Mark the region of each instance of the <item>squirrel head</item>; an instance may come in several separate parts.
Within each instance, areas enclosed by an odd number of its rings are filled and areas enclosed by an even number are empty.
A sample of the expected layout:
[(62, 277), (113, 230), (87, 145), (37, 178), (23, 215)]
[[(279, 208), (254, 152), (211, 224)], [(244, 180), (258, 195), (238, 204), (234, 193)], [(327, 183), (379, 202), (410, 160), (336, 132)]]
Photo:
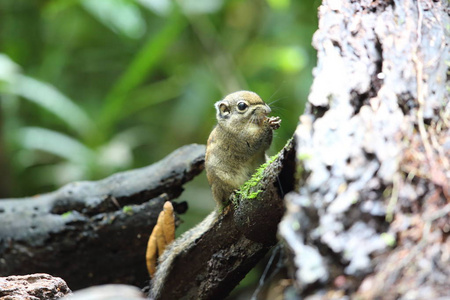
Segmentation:
[(261, 126), (266, 117), (271, 111), (270, 107), (255, 93), (250, 91), (238, 91), (228, 95), (222, 100), (215, 103), (218, 124), (226, 128), (241, 129), (245, 126), (254, 125)]

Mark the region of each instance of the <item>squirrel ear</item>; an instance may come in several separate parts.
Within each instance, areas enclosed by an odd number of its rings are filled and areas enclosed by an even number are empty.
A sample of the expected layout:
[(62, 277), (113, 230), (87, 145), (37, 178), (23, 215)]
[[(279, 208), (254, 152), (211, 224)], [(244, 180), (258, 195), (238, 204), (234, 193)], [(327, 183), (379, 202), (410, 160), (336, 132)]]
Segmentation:
[(218, 117), (227, 118), (230, 113), (230, 107), (229, 107), (227, 102), (223, 101), (220, 101), (215, 104), (215, 105), (217, 112)]

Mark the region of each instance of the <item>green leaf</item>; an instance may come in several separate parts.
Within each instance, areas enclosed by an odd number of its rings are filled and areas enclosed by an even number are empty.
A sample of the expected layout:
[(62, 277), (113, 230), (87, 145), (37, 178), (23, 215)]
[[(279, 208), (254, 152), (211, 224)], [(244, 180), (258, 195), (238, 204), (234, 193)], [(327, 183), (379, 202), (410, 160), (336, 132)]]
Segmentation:
[(0, 91), (7, 92), (8, 92), (9, 88), (9, 85), (12, 84), (20, 73), (20, 67), (13, 61), (7, 55), (0, 53)]
[(274, 52), (273, 60), (274, 59), (276, 65), (282, 70), (286, 73), (295, 73), (300, 71), (306, 66), (307, 62), (307, 54), (301, 47), (293, 46), (291, 47), (283, 47), (277, 48)]
[(100, 123), (104, 132), (108, 135), (108, 132), (114, 121), (120, 119), (122, 110), (127, 100), (128, 93), (144, 81), (147, 77), (156, 67), (158, 63), (162, 62), (162, 58), (167, 52), (167, 48), (175, 41), (186, 24), (185, 19), (181, 16), (179, 12), (175, 12), (172, 16), (168, 18), (165, 27), (154, 36), (150, 36), (139, 52), (135, 56), (126, 70), (113, 86), (106, 97), (100, 118)]
[(94, 124), (85, 112), (80, 107), (76, 105), (74, 101), (64, 95), (51, 85), (21, 74), (17, 82), (13, 87), (13, 93), (14, 93), (30, 101), (35, 103), (53, 113), (80, 135), (85, 135), (94, 129)]
[(43, 128), (37, 127), (24, 127), (19, 130), (16, 139), (17, 141), (23, 148), (33, 150), (40, 150), (66, 159), (72, 162), (85, 165), (89, 165), (95, 158), (95, 152), (73, 138), (58, 132)]
[(99, 21), (114, 32), (132, 38), (139, 38), (145, 33), (145, 23), (138, 6), (134, 1), (120, 0), (97, 1), (87, 0), (83, 0), (81, 3), (83, 7)]
[(271, 8), (272, 8), (275, 10), (284, 10), (288, 9), (291, 3), (290, 4), (290, 0), (267, 0), (267, 1)]

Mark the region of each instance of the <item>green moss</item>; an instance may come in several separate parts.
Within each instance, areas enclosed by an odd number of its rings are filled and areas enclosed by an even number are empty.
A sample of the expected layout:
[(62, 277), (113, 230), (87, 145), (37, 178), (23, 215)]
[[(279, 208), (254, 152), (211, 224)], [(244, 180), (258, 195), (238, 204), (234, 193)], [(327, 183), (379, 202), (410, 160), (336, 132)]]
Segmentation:
[(263, 164), (257, 169), (250, 179), (246, 182), (236, 191), (236, 195), (233, 197), (232, 202), (235, 207), (238, 205), (238, 199), (256, 199), (263, 190), (257, 188), (264, 174), (264, 170), (279, 157), (282, 151), (291, 143), (292, 139), (291, 137), (286, 143), (284, 147), (276, 154), (272, 156)]
[(63, 219), (64, 218), (68, 218), (72, 213), (72, 211), (68, 211), (66, 212), (61, 215)]
[[(268, 161), (263, 164), (259, 167), (248, 181), (244, 183), (236, 193), (237, 196), (242, 199), (255, 199), (263, 191), (259, 189), (255, 189), (263, 177), (264, 171), (267, 167), (279, 157), (280, 153), (279, 153), (269, 158)], [(237, 207), (237, 197), (233, 197), (233, 204)]]
[(396, 242), (396, 237), (389, 233), (382, 233), (380, 237), (384, 241), (387, 246), (391, 247), (395, 246)]
[(262, 190), (258, 190), (255, 192), (253, 192), (248, 195), (247, 199), (252, 199), (256, 198), (261, 191)]
[(124, 206), (122, 209), (123, 212), (130, 215), (133, 214), (133, 208), (130, 206)]
[(298, 160), (308, 160), (312, 158), (312, 154), (310, 153), (302, 152), (304, 153), (299, 153), (297, 156)]

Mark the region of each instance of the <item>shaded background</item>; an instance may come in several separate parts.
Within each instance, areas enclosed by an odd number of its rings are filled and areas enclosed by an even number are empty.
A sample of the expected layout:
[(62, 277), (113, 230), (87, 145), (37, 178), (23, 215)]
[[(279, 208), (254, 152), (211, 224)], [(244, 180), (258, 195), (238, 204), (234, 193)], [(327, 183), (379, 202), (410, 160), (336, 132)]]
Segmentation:
[[(312, 69), (316, 61), (316, 54), (311, 45), (312, 36), (317, 27), (317, 8), (321, 1), (261, 0), (255, 1), (183, 0), (179, 6), (168, 0), (115, 0), (103, 1), (81, 0), (54, 1), (0, 0), (0, 198), (19, 197), (51, 191), (70, 181), (99, 179), (119, 171), (145, 166), (159, 160), (180, 146), (191, 143), (205, 143), (215, 121), (213, 103), (232, 91), (247, 89), (257, 92), (283, 120), (270, 151), (275, 154), (292, 135), (306, 100), (312, 80)], [(190, 208), (180, 232), (189, 227), (214, 207), (204, 173), (189, 184), (181, 200), (188, 201)]]

